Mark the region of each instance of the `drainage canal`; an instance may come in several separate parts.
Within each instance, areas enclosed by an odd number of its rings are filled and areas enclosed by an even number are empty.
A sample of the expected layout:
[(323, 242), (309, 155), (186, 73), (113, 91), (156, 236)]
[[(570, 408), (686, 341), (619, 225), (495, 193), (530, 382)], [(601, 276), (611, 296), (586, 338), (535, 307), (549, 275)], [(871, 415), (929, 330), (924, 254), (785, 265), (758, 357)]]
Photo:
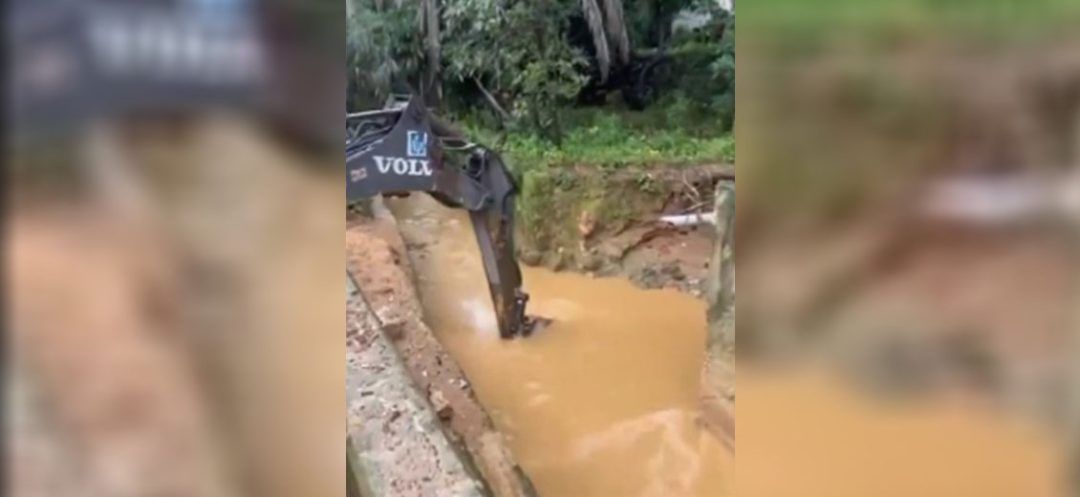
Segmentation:
[(556, 320), (554, 324), (530, 338), (507, 341), (499, 340), (480, 261), (466, 215), (445, 209), (424, 196), (389, 200), (410, 250), (428, 320), (440, 339), (464, 369), (479, 396), (543, 497), (635, 496), (729, 496), (734, 458), (697, 423), (698, 378), (703, 359), (705, 335), (705, 304), (690, 296), (673, 291), (645, 291), (619, 279), (596, 279), (586, 276), (525, 267), (526, 290), (531, 293), (530, 312)]

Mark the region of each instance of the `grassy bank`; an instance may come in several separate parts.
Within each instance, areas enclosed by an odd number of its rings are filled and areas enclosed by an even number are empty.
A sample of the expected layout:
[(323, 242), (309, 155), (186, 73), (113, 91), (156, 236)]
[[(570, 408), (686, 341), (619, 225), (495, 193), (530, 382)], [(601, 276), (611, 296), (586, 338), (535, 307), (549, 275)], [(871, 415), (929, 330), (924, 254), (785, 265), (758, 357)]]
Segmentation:
[(675, 99), (667, 105), (657, 104), (644, 113), (620, 109), (573, 108), (563, 111), (564, 131), (560, 144), (533, 133), (509, 131), (500, 132), (475, 120), (466, 119), (462, 121), (469, 137), (498, 149), (515, 173), (521, 176), (533, 171), (581, 166), (604, 168), (642, 167), (659, 166), (667, 167), (707, 163), (734, 163), (735, 147), (733, 134), (722, 130), (681, 100)]
[[(498, 150), (519, 180), (522, 188), (517, 205), (519, 251), (525, 262), (553, 267), (603, 272), (616, 266), (621, 255), (616, 243), (597, 246), (592, 242), (617, 237), (630, 227), (656, 217), (673, 199), (684, 195), (688, 183), (702, 182), (702, 165), (716, 166), (735, 163), (734, 138), (714, 112), (677, 95), (670, 95), (643, 111), (631, 111), (613, 103), (603, 107), (567, 108), (560, 112), (562, 136), (558, 143), (535, 133), (519, 129), (498, 130), (492, 122), (471, 116), (456, 120), (470, 138)], [(711, 186), (702, 184), (691, 187), (712, 192)]]

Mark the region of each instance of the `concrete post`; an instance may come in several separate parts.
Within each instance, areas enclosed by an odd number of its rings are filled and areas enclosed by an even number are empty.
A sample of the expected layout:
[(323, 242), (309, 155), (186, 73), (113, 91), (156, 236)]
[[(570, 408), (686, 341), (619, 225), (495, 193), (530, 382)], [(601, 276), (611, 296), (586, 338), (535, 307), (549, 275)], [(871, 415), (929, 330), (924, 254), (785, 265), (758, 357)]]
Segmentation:
[(708, 311), (707, 318), (709, 327), (706, 348), (706, 358), (702, 373), (702, 403), (706, 425), (730, 448), (734, 447), (735, 372), (734, 368), (735, 336), (735, 306), (734, 257), (735, 184), (730, 181), (723, 181), (718, 184), (715, 198), (716, 240), (707, 292)]
[[(1076, 497), (1080, 497), (1080, 257), (1074, 257), (1073, 263), (1077, 265), (1074, 271), (1073, 291), (1079, 293), (1072, 297), (1075, 303), (1073, 307), (1069, 331), (1070, 349), (1065, 358), (1067, 371), (1065, 382), (1067, 386), (1067, 408), (1064, 418), (1064, 431), (1067, 442), (1066, 448), (1067, 494)], [(1071, 228), (1071, 244), (1074, 249), (1074, 254), (1079, 254), (1076, 250), (1080, 250), (1080, 225), (1074, 224)]]

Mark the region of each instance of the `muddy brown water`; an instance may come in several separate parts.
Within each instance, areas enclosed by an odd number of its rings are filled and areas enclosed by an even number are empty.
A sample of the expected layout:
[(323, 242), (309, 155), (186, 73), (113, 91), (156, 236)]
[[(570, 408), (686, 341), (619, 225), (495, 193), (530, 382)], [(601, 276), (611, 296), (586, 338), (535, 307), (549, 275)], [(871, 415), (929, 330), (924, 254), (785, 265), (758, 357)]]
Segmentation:
[(426, 198), (388, 202), (401, 221), (401, 229), (414, 248), (427, 319), (466, 372), (517, 457), (544, 497), (635, 496), (827, 496), (1061, 496), (1061, 450), (1044, 430), (962, 398), (936, 398), (908, 404), (887, 404), (855, 394), (844, 382), (818, 371), (768, 375), (744, 368), (739, 375), (739, 467), (736, 479), (734, 457), (696, 424), (697, 389), (704, 344), (704, 303), (675, 291), (640, 290), (627, 282), (524, 267), (526, 290), (532, 294), (530, 312), (555, 319), (555, 324), (532, 337), (508, 342), (499, 339), (479, 258), (466, 216), (443, 208)]
[(730, 495), (733, 458), (721, 444), (697, 424), (698, 377), (704, 354), (705, 310), (703, 302), (675, 291), (645, 291), (619, 279), (599, 279), (532, 268), (524, 268), (526, 289), (531, 294), (530, 313), (554, 319), (554, 324), (526, 340), (500, 341), (478, 253), (466, 215), (445, 210), (424, 197), (388, 202), (399, 217), (404, 234), (414, 248), (422, 246), (416, 261), (427, 317), (435, 332), (461, 365), (519, 461), (543, 497), (625, 496), (630, 497), (710, 497)]
[(818, 369), (778, 373), (743, 369), (739, 376), (739, 468), (734, 493), (740, 497), (970, 497), (1064, 497), (1062, 453), (1053, 436), (1032, 420), (1007, 415), (963, 394), (942, 394), (914, 401), (886, 401), (854, 391), (846, 383)]

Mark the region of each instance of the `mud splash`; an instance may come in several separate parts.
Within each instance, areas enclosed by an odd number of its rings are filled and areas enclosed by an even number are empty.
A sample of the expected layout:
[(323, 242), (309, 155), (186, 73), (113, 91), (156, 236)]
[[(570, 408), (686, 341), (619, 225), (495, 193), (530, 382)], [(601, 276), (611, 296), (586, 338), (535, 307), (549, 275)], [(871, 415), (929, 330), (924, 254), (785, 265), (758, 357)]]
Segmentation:
[(460, 363), (527, 473), (544, 497), (635, 496), (646, 497), (731, 495), (733, 457), (697, 423), (698, 380), (705, 341), (704, 303), (674, 291), (642, 291), (626, 281), (594, 278), (527, 268), (525, 272), (526, 289), (532, 294), (530, 312), (555, 319), (555, 324), (527, 340), (503, 341), (499, 339), (478, 254), (466, 216), (442, 208), (426, 197), (415, 196), (411, 199), (387, 202), (398, 216), (403, 233), (412, 250), (428, 319), (441, 340)]

